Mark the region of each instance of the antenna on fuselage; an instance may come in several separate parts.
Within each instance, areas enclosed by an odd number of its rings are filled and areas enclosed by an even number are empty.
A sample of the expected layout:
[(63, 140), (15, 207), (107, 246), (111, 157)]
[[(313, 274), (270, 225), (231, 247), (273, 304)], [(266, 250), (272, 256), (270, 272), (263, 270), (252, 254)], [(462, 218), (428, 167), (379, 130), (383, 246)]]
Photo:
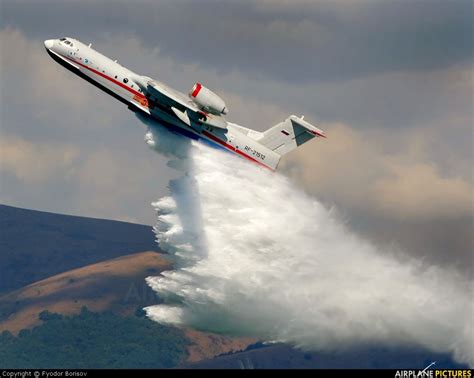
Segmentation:
[(92, 45), (90, 42), (88, 46), (90, 48)]

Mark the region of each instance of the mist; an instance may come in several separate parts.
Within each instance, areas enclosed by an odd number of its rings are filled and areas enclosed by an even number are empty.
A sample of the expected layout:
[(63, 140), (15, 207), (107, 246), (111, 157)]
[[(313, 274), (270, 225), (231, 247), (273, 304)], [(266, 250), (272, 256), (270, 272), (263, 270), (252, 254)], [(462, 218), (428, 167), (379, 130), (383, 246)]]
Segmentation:
[(145, 308), (148, 317), (158, 322), (233, 335), (252, 336), (268, 342), (285, 342), (303, 349), (317, 351), (340, 350), (362, 345), (413, 346), (425, 348), (434, 352), (450, 353), (458, 361), (474, 366), (472, 280), (452, 268), (447, 269), (413, 257), (403, 251), (373, 244), (352, 232), (333, 208), (327, 208), (315, 198), (306, 194), (283, 175), (266, 171), (228, 153), (194, 141), (180, 142), (183, 138), (151, 128), (145, 137), (149, 146), (170, 157), (170, 164), (183, 172), (181, 177), (170, 182), (170, 195), (152, 203), (158, 215), (155, 230), (158, 245), (175, 257), (175, 270), (164, 272), (161, 276), (147, 278), (147, 283), (165, 300), (164, 304)]

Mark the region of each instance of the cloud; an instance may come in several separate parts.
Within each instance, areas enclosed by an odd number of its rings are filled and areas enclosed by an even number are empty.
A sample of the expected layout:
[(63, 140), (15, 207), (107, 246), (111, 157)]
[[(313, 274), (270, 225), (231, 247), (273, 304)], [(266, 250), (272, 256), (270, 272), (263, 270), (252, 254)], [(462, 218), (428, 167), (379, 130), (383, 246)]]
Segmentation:
[[(440, 128), (420, 128), (402, 132), (388, 132), (382, 129), (369, 133), (344, 124), (321, 125), (327, 131), (328, 139), (314, 141), (306, 144), (283, 159), (280, 165), (281, 170), (298, 182), (309, 192), (329, 205), (335, 205), (338, 212), (342, 213), (353, 229), (381, 245), (393, 244), (401, 249), (443, 265), (453, 265), (469, 274), (473, 273), (472, 263), (474, 243), (472, 225), (474, 221), (472, 167), (468, 162), (472, 160), (472, 152), (454, 151), (443, 144), (442, 136), (453, 133)], [(453, 161), (446, 164), (446, 155)]]
[(8, 173), (12, 174), (16, 177), (24, 184), (35, 184), (47, 182), (54, 175), (62, 175), (71, 176), (74, 172), (74, 167), (79, 155), (79, 151), (77, 147), (71, 145), (61, 146), (45, 143), (39, 144), (35, 143), (15, 137), (7, 137), (3, 136), (0, 140), (0, 170), (4, 173)]
[(379, 146), (371, 141), (366, 135), (357, 132), (345, 124), (324, 124), (320, 126), (328, 133), (328, 139), (312, 141), (299, 148), (283, 159), (280, 164), (280, 168), (285, 171), (303, 184), (307, 190), (321, 197), (327, 201), (331, 200), (344, 208), (365, 208), (370, 205), (371, 200), (367, 197), (369, 184), (380, 174), (380, 162), (377, 151)]
[[(467, 64), (472, 63), (472, 5), (470, 1), (449, 2), (437, 0), (428, 2), (422, 1), (373, 2), (360, 1), (355, 5), (348, 1), (274, 2), (163, 1), (159, 2), (143, 1), (130, 3), (123, 1), (67, 1), (29, 2), (5, 1), (3, 5), (4, 24), (20, 27), (32, 35), (43, 35), (44, 39), (67, 32), (81, 38), (97, 38), (106, 33), (135, 35), (148, 46), (159, 47), (163, 53), (179, 61), (217, 69), (222, 76), (237, 71), (258, 78), (264, 77), (292, 83), (335, 81), (366, 77), (372, 74), (434, 70), (460, 63)], [(82, 24), (87, 18), (87, 28)]]
[[(51, 108), (55, 107), (59, 109), (65, 107), (75, 110), (84, 108), (87, 104), (87, 92), (83, 87), (71, 88), (72, 75), (52, 64), (41, 43), (36, 47), (23, 33), (16, 29), (7, 28), (0, 30), (0, 43), (3, 50), (10, 52), (2, 54), (1, 60), (2, 64), (2, 99), (14, 95), (17, 105), (30, 106), (39, 101), (46, 107)], [(21, 73), (23, 80), (17, 80), (13, 72)]]
[(473, 186), (471, 182), (470, 171), (455, 171), (449, 176), (441, 175), (435, 161), (426, 158), (431, 154), (429, 143), (433, 131), (422, 129), (396, 136), (381, 132), (370, 135), (356, 131), (347, 124), (327, 125), (329, 139), (306, 145), (284, 159), (281, 167), (303, 183), (307, 189), (326, 199), (334, 201), (344, 208), (365, 209), (374, 212), (386, 212), (394, 217), (418, 219), (437, 218), (461, 218), (472, 213)]
[[(139, 222), (139, 217), (145, 217), (147, 213), (153, 213), (148, 205), (151, 203), (153, 193), (150, 189), (155, 188), (158, 193), (158, 186), (154, 181), (154, 177), (148, 173), (153, 169), (151, 160), (140, 161), (134, 158), (132, 153), (124, 151), (119, 152), (103, 148), (89, 154), (78, 168), (76, 177), (78, 188), (78, 193), (74, 199), (76, 207), (92, 216), (100, 214), (101, 217), (112, 218), (127, 221)], [(136, 210), (130, 211), (131, 204)], [(149, 196), (147, 201), (145, 193)], [(144, 190), (147, 186), (148, 190)]]
[(473, 215), (474, 187), (461, 178), (451, 178), (441, 177), (435, 166), (425, 163), (415, 163), (406, 165), (395, 162), (388, 167), (389, 175), (375, 181), (373, 189), (375, 204), (380, 211), (388, 212), (393, 216), (403, 218), (460, 218)]

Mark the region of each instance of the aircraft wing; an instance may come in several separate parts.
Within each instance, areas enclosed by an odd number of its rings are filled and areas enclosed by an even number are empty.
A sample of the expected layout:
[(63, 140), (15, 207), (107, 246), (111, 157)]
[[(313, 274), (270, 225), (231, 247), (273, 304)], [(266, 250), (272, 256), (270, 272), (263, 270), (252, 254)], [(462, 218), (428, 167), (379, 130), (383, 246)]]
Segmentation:
[(227, 121), (221, 116), (207, 113), (198, 108), (194, 102), (181, 93), (166, 85), (155, 80), (150, 79), (147, 82), (146, 90), (154, 96), (161, 103), (169, 106), (179, 119), (189, 126), (194, 122), (218, 128), (225, 129), (227, 128)]
[(185, 96), (181, 93), (165, 85), (154, 80), (150, 80), (147, 87), (148, 91), (156, 97), (160, 102), (160, 103), (179, 108), (183, 110), (187, 109), (194, 113), (199, 113), (200, 109), (191, 101)]

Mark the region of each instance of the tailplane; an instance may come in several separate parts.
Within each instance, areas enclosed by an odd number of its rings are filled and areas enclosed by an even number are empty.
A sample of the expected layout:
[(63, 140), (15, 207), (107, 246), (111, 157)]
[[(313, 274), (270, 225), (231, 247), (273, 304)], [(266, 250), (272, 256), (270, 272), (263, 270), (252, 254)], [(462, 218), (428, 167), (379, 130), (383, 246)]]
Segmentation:
[(264, 132), (258, 134), (258, 142), (270, 149), (281, 156), (291, 151), (315, 137), (326, 137), (323, 131), (319, 129), (307, 122), (302, 117), (300, 118), (292, 115), (284, 121), (276, 125)]

